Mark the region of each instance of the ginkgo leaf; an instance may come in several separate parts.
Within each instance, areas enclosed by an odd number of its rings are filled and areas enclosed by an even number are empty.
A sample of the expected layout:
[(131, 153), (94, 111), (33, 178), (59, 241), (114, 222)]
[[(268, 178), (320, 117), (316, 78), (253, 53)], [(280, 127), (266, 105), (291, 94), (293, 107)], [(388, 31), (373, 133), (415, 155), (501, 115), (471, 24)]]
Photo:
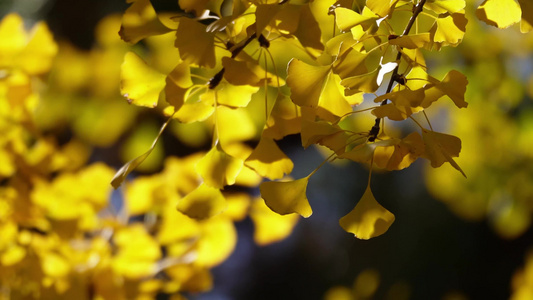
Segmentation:
[(409, 166), (419, 157), (424, 154), (425, 150), (424, 143), (421, 136), (417, 132), (413, 132), (406, 137), (401, 140), (398, 144), (394, 145), (394, 151), (390, 157), (385, 167), (388, 170), (401, 170)]
[(499, 28), (506, 28), (521, 21), (522, 11), (519, 4), (514, 0), (485, 0), (478, 8), (476, 11), (476, 15), (479, 19), (483, 21), (489, 25), (495, 26)]
[(338, 125), (333, 125), (325, 121), (321, 121), (313, 122), (305, 120), (302, 120), (301, 131), (301, 135), (302, 147), (306, 148), (313, 144), (316, 144), (326, 137), (330, 136), (343, 131)]
[(190, 69), (187, 63), (180, 63), (171, 71), (166, 78), (165, 83), (165, 99), (170, 105), (174, 106), (175, 110), (179, 110), (184, 103), (186, 99), (186, 95), (193, 83), (190, 76)]
[(285, 174), (289, 174), (293, 168), (293, 163), (279, 148), (272, 138), (262, 137), (259, 143), (249, 157), (246, 159), (245, 164), (249, 167), (253, 169), (262, 176), (273, 180), (282, 178)]
[(412, 49), (422, 48), (429, 44), (431, 40), (430, 39), (430, 34), (426, 32), (427, 33), (423, 33), (410, 35), (401, 36), (397, 38), (389, 40), (389, 44), (391, 45), (395, 45), (399, 46), (403, 48)]
[(260, 185), (260, 190), (262, 198), (264, 199), (267, 206), (273, 211), (279, 214), (284, 215), (293, 213), (297, 213), (306, 218), (312, 215), (312, 211), (307, 198), (306, 193), (309, 177), (305, 177), (300, 179), (291, 181), (279, 182), (274, 181), (264, 182)]
[(205, 93), (201, 95), (202, 101), (206, 103), (216, 103), (219, 105), (225, 105), (231, 107), (246, 107), (251, 100), (253, 95), (259, 90), (259, 87), (252, 86), (248, 85), (236, 85), (230, 84), (226, 81), (222, 81), (221, 83), (217, 85), (216, 89), (210, 89)]
[[(242, 108), (233, 109), (225, 106), (220, 106), (216, 108), (217, 128), (218, 138), (222, 147), (224, 147), (234, 142), (244, 141), (255, 137), (257, 131), (253, 121), (249, 113)], [(238, 128), (238, 130), (234, 129)]]
[(256, 20), (256, 32), (260, 34), (264, 31), (267, 26), (281, 9), (282, 7), (276, 3), (274, 4), (258, 4), (255, 12)]
[(234, 85), (247, 85), (260, 87), (264, 86), (264, 80), (270, 85), (277, 86), (281, 86), (285, 84), (284, 80), (273, 74), (264, 70), (256, 61), (244, 54), (239, 55), (239, 59), (243, 58), (245, 60), (238, 60), (227, 57), (222, 57), (222, 64), (224, 68), (224, 78), (230, 83)]
[(276, 99), (276, 100), (262, 134), (264, 137), (268, 137), (277, 140), (281, 139), (287, 135), (300, 133), (301, 129), (301, 121), (300, 108), (291, 101), (290, 98), (280, 93)]
[(344, 230), (355, 235), (357, 238), (366, 240), (375, 237), (379, 236), (385, 233), (395, 220), (395, 216), (378, 203), (374, 197), (368, 185), (363, 196), (352, 211), (340, 219), (339, 223)]
[(461, 149), (461, 140), (455, 136), (431, 131), (423, 130), (422, 136), (425, 146), (425, 152), (423, 156), (431, 161), (431, 166), (435, 168), (440, 167), (444, 162), (448, 162), (466, 177), (466, 175), (452, 157), (458, 157)]
[(418, 112), (424, 109), (421, 107), (402, 106), (398, 106), (393, 103), (387, 103), (389, 104), (379, 106), (372, 110), (371, 113), (378, 118), (384, 118), (386, 117), (391, 120), (397, 121), (401, 121), (407, 119), (411, 115)]
[(220, 16), (220, 10), (223, 0), (179, 0), (178, 2), (181, 9), (187, 12), (191, 12), (195, 13), (195, 15), (199, 17), (205, 10), (209, 10)]
[(280, 215), (274, 212), (270, 209), (266, 205), (263, 199), (258, 199), (253, 202), (250, 213), (250, 217), (254, 224), (254, 241), (259, 245), (267, 245), (284, 239), (292, 233), (294, 227), (297, 223), (299, 219), (299, 216), (295, 214), (284, 215)]
[(431, 37), (434, 42), (439, 43), (446, 45), (456, 46), (461, 42), (464, 36), (466, 29), (466, 25), (468, 21), (465, 16), (463, 11), (460, 13), (456, 13), (437, 18), (434, 25), (430, 30)]
[(201, 185), (181, 199), (179, 201), (177, 205), (177, 210), (194, 219), (204, 219), (212, 217), (223, 212), (227, 206), (226, 200), (219, 189), (204, 184)]
[(119, 33), (120, 37), (125, 41), (134, 44), (143, 39), (150, 36), (163, 34), (171, 31), (171, 29), (166, 27), (159, 19), (152, 5), (149, 0), (127, 0), (127, 3), (132, 3), (130, 7), (123, 13), (122, 24)]
[(366, 6), (376, 14), (380, 16), (381, 17), (385, 17), (391, 14), (399, 0), (390, 0), (386, 1), (382, 0), (367, 0), (366, 2)]
[(243, 166), (243, 160), (231, 156), (223, 151), (218, 143), (217, 146), (213, 147), (197, 164), (196, 169), (199, 175), (203, 178), (206, 185), (220, 189), (227, 185), (233, 185), (236, 178)]
[(340, 85), (341, 79), (337, 74), (331, 72), (326, 76), (326, 81), (319, 99), (319, 104), (317, 112), (317, 115), (323, 119), (334, 122), (341, 116), (348, 114), (352, 111), (352, 105), (359, 105), (363, 100), (362, 94), (357, 94), (346, 96), (344, 94), (344, 88)]
[(380, 17), (365, 6), (363, 10), (362, 15), (350, 9), (342, 7), (337, 7), (335, 10), (335, 20), (338, 27), (341, 31), (346, 31), (358, 25), (361, 25), (365, 31), (371, 26), (375, 24), (377, 19)]
[(392, 139), (381, 140), (371, 143), (367, 142), (359, 145), (350, 150), (345, 152), (341, 155), (339, 155), (340, 158), (344, 158), (349, 159), (355, 162), (366, 164), (371, 162), (373, 158), (376, 147), (387, 147), (392, 146), (398, 144), (401, 140), (394, 138), (390, 138)]
[(131, 104), (153, 108), (157, 106), (159, 95), (165, 86), (165, 75), (162, 74), (152, 69), (136, 54), (132, 52), (128, 52), (125, 56), (124, 61), (121, 67), (121, 81), (120, 92), (127, 100)]
[(373, 93), (380, 87), (377, 83), (378, 76), (379, 74), (380, 68), (374, 69), (374, 71), (361, 75), (349, 77), (342, 80), (341, 83), (345, 88), (346, 86), (345, 95), (351, 95), (362, 92), (367, 93)]
[[(293, 5), (299, 9), (299, 14), (298, 25), (296, 30), (294, 34), (298, 39), (301, 44), (305, 47), (318, 50), (324, 50), (324, 46), (321, 41), (322, 32), (319, 23), (310, 7), (312, 5), (309, 3), (306, 5)], [(287, 14), (287, 18), (291, 18), (294, 19), (290, 14)]]
[(337, 57), (336, 61), (334, 62), (333, 66), (335, 73), (339, 75), (343, 79), (348, 77), (360, 75), (364, 74), (368, 72), (367, 68), (364, 62), (368, 56), (368, 53), (363, 53), (352, 48), (349, 49)]
[(464, 96), (466, 92), (466, 88), (468, 83), (466, 76), (459, 72), (460, 71), (452, 70), (447, 73), (443, 80), (435, 87), (440, 90), (449, 97), (455, 104), (459, 108), (464, 108), (468, 106), (468, 102), (465, 102)]
[(316, 108), (318, 105), (326, 77), (330, 71), (331, 66), (314, 66), (297, 59), (292, 59), (288, 66), (287, 84), (291, 89), (291, 98), (296, 105), (305, 106)]
[(201, 230), (200, 238), (197, 245), (196, 244), (197, 257), (194, 261), (194, 264), (207, 267), (213, 267), (219, 264), (228, 258), (229, 255), (234, 251), (237, 241), (237, 231), (232, 220), (223, 215), (219, 215), (200, 222)]
[(203, 67), (212, 68), (216, 65), (215, 46), (215, 34), (207, 31), (205, 25), (192, 19), (185, 17), (180, 18), (178, 29), (177, 28), (176, 34), (175, 47), (178, 48), (181, 58), (191, 64)]
[(157, 136), (154, 140), (150, 148), (145, 153), (130, 161), (120, 168), (116, 173), (111, 181), (111, 185), (116, 189), (119, 187), (126, 178), (129, 173), (130, 173), (147, 158), (154, 149), (158, 141), (166, 127), (172, 119), (170, 117), (163, 125), (160, 130)]
[[(172, 117), (176, 119), (183, 123), (191, 123), (205, 120), (211, 116), (215, 110), (214, 106), (210, 103), (206, 103), (205, 101), (195, 101), (193, 102), (188, 102), (184, 103), (181, 107)], [(174, 111), (173, 107), (168, 107), (172, 110), (168, 115), (172, 114)]]
[(465, 0), (429, 0), (424, 4), (424, 8), (430, 9), (438, 14), (450, 13), (451, 14), (455, 13), (464, 9), (466, 5)]

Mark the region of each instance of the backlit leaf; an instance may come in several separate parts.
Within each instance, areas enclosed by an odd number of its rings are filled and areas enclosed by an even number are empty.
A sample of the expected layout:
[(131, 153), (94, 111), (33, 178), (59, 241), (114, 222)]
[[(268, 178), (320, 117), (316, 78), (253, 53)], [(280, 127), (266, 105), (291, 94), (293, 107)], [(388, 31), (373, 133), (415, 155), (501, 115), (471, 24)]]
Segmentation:
[(385, 17), (391, 14), (391, 10), (392, 11), (399, 0), (367, 0), (366, 2), (366, 6), (376, 14), (380, 16), (381, 17)]
[(309, 177), (305, 177), (300, 179), (291, 181), (279, 182), (274, 181), (264, 182), (260, 185), (260, 190), (262, 198), (264, 199), (267, 206), (273, 211), (282, 215), (297, 213), (306, 218), (312, 215), (312, 210), (307, 199), (306, 192)]
[(185, 63), (180, 63), (167, 76), (165, 82), (165, 100), (170, 104), (177, 110), (182, 106), (186, 99), (185, 99), (187, 92), (193, 83), (190, 77), (190, 70), (189, 66)]
[(366, 7), (363, 10), (362, 15), (350, 9), (342, 7), (335, 8), (335, 17), (336, 23), (338, 27), (341, 31), (346, 31), (358, 25), (362, 26), (365, 31), (372, 25), (374, 25), (379, 16)]
[(243, 164), (242, 160), (231, 156), (224, 152), (219, 145), (214, 147), (197, 163), (196, 170), (204, 180), (205, 184), (220, 189), (227, 185), (233, 185), (237, 176), (242, 168)]
[(120, 89), (121, 93), (128, 101), (131, 104), (153, 108), (157, 106), (160, 92), (162, 91), (165, 85), (165, 75), (162, 74), (150, 68), (139, 56), (132, 52), (128, 52), (125, 56), (124, 61), (121, 67), (121, 84)]
[(263, 199), (258, 199), (253, 202), (250, 213), (250, 216), (254, 224), (254, 241), (259, 245), (267, 245), (284, 239), (292, 233), (294, 227), (300, 218), (296, 214), (282, 215), (277, 214), (267, 207)]
[(440, 167), (444, 162), (448, 162), (456, 169), (460, 172), (466, 177), (465, 173), (462, 170), (452, 157), (458, 157), (461, 149), (461, 140), (454, 136), (446, 134), (430, 131), (423, 130), (422, 135), (425, 146), (425, 152), (424, 157), (431, 161), (431, 166), (435, 168)]
[(366, 240), (384, 234), (395, 220), (395, 216), (378, 203), (374, 197), (370, 189), (370, 186), (368, 186), (363, 196), (352, 211), (340, 219), (339, 223), (344, 230), (355, 235), (357, 238)]
[(412, 49), (422, 48), (429, 44), (430, 42), (430, 34), (428, 33), (421, 33), (419, 34), (408, 35), (397, 37), (399, 38), (391, 39), (389, 42), (390, 45), (397, 45), (403, 48)]
[(228, 258), (235, 248), (237, 241), (237, 231), (232, 220), (222, 215), (203, 220), (200, 224), (201, 232), (201, 237), (196, 248), (198, 257), (196, 259), (194, 263), (201, 266), (210, 267), (216, 266)]
[(291, 89), (291, 98), (293, 102), (300, 106), (306, 106), (314, 108), (318, 106), (319, 101), (326, 78), (330, 70), (330, 66), (313, 66), (297, 59), (294, 59), (290, 61), (288, 68), (287, 84)]
[(522, 11), (519, 4), (514, 0), (485, 0), (479, 7), (476, 11), (476, 15), (479, 19), (483, 21), (489, 25), (495, 26), (499, 28), (506, 28), (520, 21), (521, 19)]
[(166, 27), (159, 19), (152, 5), (149, 0), (127, 0), (128, 3), (132, 3), (130, 7), (123, 13), (122, 24), (119, 33), (122, 39), (127, 42), (135, 44), (142, 39), (150, 36), (163, 34), (172, 30)]
[(450, 13), (451, 14), (455, 13), (465, 8), (466, 5), (465, 0), (429, 0), (425, 2), (424, 8), (430, 9), (438, 14)]
[(178, 48), (181, 58), (191, 64), (203, 67), (212, 68), (216, 65), (215, 48), (215, 34), (206, 31), (206, 26), (192, 19), (185, 17), (180, 18), (180, 19), (178, 28), (176, 34), (175, 46)]
[(437, 18), (435, 25), (431, 28), (430, 33), (433, 41), (437, 43), (443, 43), (443, 45), (448, 45), (455, 46), (459, 44), (462, 40), (464, 36), (466, 29), (466, 25), (468, 21), (465, 16), (463, 11), (462, 13), (456, 13), (442, 17)]
[(219, 189), (204, 184), (202, 184), (187, 195), (178, 201), (177, 208), (179, 211), (193, 219), (204, 219), (212, 217), (223, 212), (227, 206), (226, 200)]
[(262, 137), (259, 143), (250, 156), (246, 159), (245, 164), (249, 167), (253, 169), (262, 176), (273, 180), (282, 178), (286, 174), (288, 174), (292, 171), (293, 165), (292, 161), (282, 152), (272, 138)]

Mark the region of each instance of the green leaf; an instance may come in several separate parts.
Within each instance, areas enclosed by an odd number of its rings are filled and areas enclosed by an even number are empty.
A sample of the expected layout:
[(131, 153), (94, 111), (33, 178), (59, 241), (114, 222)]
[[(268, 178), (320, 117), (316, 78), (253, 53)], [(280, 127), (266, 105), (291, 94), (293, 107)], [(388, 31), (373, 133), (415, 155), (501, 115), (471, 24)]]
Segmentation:
[(271, 181), (267, 182), (263, 182), (260, 186), (261, 197), (264, 199), (267, 206), (273, 211), (279, 214), (284, 215), (293, 213), (297, 213), (306, 218), (312, 215), (312, 210), (306, 196), (306, 191), (309, 177), (304, 178), (292, 181), (280, 182)]
[(368, 185), (363, 196), (352, 211), (340, 219), (339, 223), (344, 230), (355, 235), (357, 238), (366, 240), (375, 237), (379, 236), (385, 233), (395, 220), (395, 216), (378, 203), (374, 197), (370, 189)]

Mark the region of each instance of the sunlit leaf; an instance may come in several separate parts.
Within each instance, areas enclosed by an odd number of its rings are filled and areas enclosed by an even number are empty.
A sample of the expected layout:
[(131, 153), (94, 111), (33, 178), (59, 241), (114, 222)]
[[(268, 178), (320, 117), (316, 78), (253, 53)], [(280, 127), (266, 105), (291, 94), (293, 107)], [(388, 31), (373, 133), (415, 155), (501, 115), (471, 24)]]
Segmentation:
[(302, 146), (306, 148), (313, 144), (316, 144), (326, 137), (330, 136), (343, 131), (338, 125), (333, 125), (327, 122), (323, 121), (312, 122), (304, 120), (302, 122), (301, 134)]
[(287, 84), (291, 89), (291, 98), (293, 102), (300, 106), (317, 107), (319, 102), (320, 96), (327, 76), (330, 71), (330, 66), (314, 66), (297, 59), (294, 59), (290, 61), (288, 68)]
[(227, 185), (233, 185), (237, 176), (242, 168), (243, 164), (242, 160), (231, 156), (224, 152), (218, 144), (210, 150), (198, 163), (196, 167), (197, 172), (199, 173), (204, 180), (205, 184), (220, 189)]
[(417, 132), (413, 132), (406, 137), (401, 140), (398, 144), (394, 145), (394, 151), (390, 157), (385, 167), (388, 170), (401, 170), (408, 167), (419, 157), (424, 154), (425, 148), (422, 138)]
[(209, 68), (213, 68), (216, 64), (215, 49), (215, 34), (207, 32), (206, 25), (186, 17), (180, 18), (178, 29), (176, 33), (177, 37), (175, 41), (175, 45), (179, 50), (181, 58), (191, 64)]
[(187, 92), (193, 83), (190, 77), (190, 70), (189, 66), (185, 63), (180, 63), (171, 71), (166, 78), (165, 83), (165, 100), (170, 104), (177, 110), (182, 106), (186, 99), (185, 99)]
[(120, 89), (121, 93), (128, 101), (131, 104), (153, 108), (157, 106), (160, 92), (162, 91), (165, 85), (165, 75), (162, 74), (150, 68), (139, 56), (132, 52), (128, 52), (121, 67), (121, 84)]
[(468, 103), (465, 102), (464, 96), (466, 92), (466, 88), (468, 83), (466, 76), (459, 72), (460, 71), (452, 70), (448, 72), (440, 84), (436, 85), (436, 88), (440, 90), (445, 94), (450, 97), (457, 107), (464, 108), (468, 106)]
[(279, 182), (274, 181), (264, 182), (260, 185), (260, 190), (262, 198), (264, 199), (267, 206), (273, 211), (282, 215), (297, 213), (306, 218), (312, 215), (312, 211), (307, 198), (306, 193), (309, 177), (305, 177), (300, 179), (291, 181)]
[(187, 12), (193, 12), (196, 16), (200, 16), (205, 10), (209, 10), (214, 12), (215, 14), (220, 15), (220, 8), (222, 4), (223, 0), (217, 0), (213, 1), (205, 0), (179, 0), (178, 2), (181, 9)]
[(465, 0), (429, 0), (424, 4), (424, 8), (430, 9), (438, 14), (450, 13), (451, 14), (455, 13), (465, 8), (466, 5)]
[(258, 199), (253, 202), (250, 213), (250, 217), (254, 223), (254, 241), (259, 245), (267, 245), (284, 239), (292, 233), (294, 227), (298, 221), (299, 217), (297, 214), (281, 215), (277, 214), (267, 207), (263, 199)]
[(450, 15), (446, 15), (442, 17), (437, 18), (435, 25), (431, 28), (430, 32), (432, 40), (437, 43), (442, 43), (445, 45), (450, 45), (455, 46), (459, 44), (462, 40), (464, 36), (466, 29), (466, 25), (468, 21), (463, 13), (455, 13)]
[(221, 215), (210, 218), (201, 222), (201, 237), (196, 248), (198, 256), (195, 261), (195, 264), (207, 267), (212, 267), (217, 265), (226, 260), (233, 251), (237, 242), (237, 231), (232, 220)]
[(293, 165), (292, 161), (283, 153), (272, 139), (266, 137), (262, 137), (259, 143), (250, 156), (246, 159), (245, 164), (256, 171), (256, 172), (262, 176), (273, 180), (282, 178), (286, 174), (288, 174), (292, 171)]
[(194, 219), (204, 219), (212, 217), (221, 213), (227, 208), (226, 200), (219, 189), (209, 186), (205, 184), (201, 184), (200, 186), (180, 200), (177, 205), (177, 210)]
[[(256, 136), (256, 128), (248, 112), (241, 108), (234, 109), (223, 106), (219, 106), (216, 111), (218, 134), (219, 139), (222, 147), (234, 142), (247, 140)], [(240, 130), (235, 130), (236, 127)]]
[(335, 17), (336, 23), (338, 27), (341, 31), (346, 31), (358, 25), (362, 26), (365, 31), (371, 26), (375, 24), (377, 19), (380, 17), (366, 7), (363, 10), (362, 15), (350, 9), (342, 7), (335, 8)]
[(166, 27), (159, 19), (152, 5), (149, 0), (127, 0), (127, 3), (132, 3), (130, 7), (123, 13), (122, 24), (119, 33), (121, 38), (125, 41), (134, 44), (143, 39), (150, 36), (163, 34), (172, 30)]
[(374, 152), (377, 147), (387, 147), (392, 146), (397, 144), (401, 141), (395, 138), (391, 138), (393, 139), (382, 140), (372, 143), (368, 143), (368, 142), (358, 145), (349, 151), (347, 151), (338, 157), (349, 159), (355, 162), (366, 164), (371, 162), (374, 155)]
[(519, 4), (514, 0), (485, 0), (479, 7), (476, 11), (476, 16), (481, 20), (490, 25), (495, 26), (499, 28), (506, 28), (520, 21), (521, 19), (522, 11)]
[(376, 14), (380, 16), (381, 17), (385, 17), (391, 14), (399, 0), (367, 0), (366, 2), (366, 6)]
[(379, 236), (385, 233), (395, 220), (395, 216), (378, 203), (374, 197), (368, 185), (363, 196), (352, 211), (340, 219), (339, 223), (344, 230), (355, 235), (357, 238), (366, 240), (375, 237)]
[(349, 77), (342, 80), (340, 84), (346, 87), (345, 94), (347, 95), (351, 95), (362, 92), (367, 93), (374, 93), (379, 87), (377, 81), (380, 69), (381, 68), (377, 68), (377, 69), (371, 72), (364, 74), (356, 76)]
[(430, 34), (428, 33), (421, 33), (419, 34), (408, 35), (397, 37), (399, 38), (391, 39), (389, 42), (390, 45), (397, 45), (403, 48), (412, 49), (422, 48), (429, 44), (430, 42)]
[(461, 150), (461, 140), (454, 136), (436, 132), (423, 130), (422, 135), (425, 146), (425, 150), (424, 157), (431, 161), (431, 166), (435, 168), (440, 167), (444, 162), (448, 162), (464, 176), (466, 177), (466, 175), (452, 157), (458, 157)]

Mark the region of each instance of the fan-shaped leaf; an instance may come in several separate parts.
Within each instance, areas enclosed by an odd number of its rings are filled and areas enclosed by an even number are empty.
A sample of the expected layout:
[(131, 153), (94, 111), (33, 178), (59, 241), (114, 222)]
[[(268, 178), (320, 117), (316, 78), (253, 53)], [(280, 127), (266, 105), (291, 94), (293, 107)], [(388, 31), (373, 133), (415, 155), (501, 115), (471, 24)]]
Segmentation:
[(120, 89), (121, 93), (128, 101), (131, 104), (153, 108), (157, 106), (159, 95), (165, 86), (165, 76), (149, 67), (139, 56), (132, 52), (128, 52), (125, 56), (124, 61), (121, 67), (121, 84)]
[(306, 218), (312, 214), (312, 210), (307, 199), (306, 192), (308, 181), (308, 177), (292, 181), (280, 182), (271, 181), (269, 182), (263, 182), (260, 186), (261, 195), (268, 207), (275, 212), (282, 215), (297, 213)]
[(227, 206), (226, 200), (219, 189), (204, 184), (202, 184), (179, 201), (177, 205), (177, 209), (184, 214), (195, 219), (204, 219), (212, 217), (224, 211)]

